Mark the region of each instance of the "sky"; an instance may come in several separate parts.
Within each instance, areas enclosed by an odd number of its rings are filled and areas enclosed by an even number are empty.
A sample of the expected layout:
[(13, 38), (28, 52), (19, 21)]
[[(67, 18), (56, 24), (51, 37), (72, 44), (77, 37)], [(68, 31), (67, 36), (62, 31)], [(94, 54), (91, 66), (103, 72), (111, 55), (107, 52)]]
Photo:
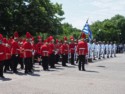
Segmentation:
[(100, 20), (98, 21), (103, 21), (105, 19), (109, 19), (117, 14), (119, 14), (125, 16), (125, 0), (51, 0), (51, 2), (56, 3), (56, 2), (63, 5), (62, 6), (62, 7), (65, 13), (64, 15), (65, 19), (63, 22), (63, 23), (65, 22), (69, 22), (67, 23), (72, 24), (72, 26), (82, 30), (84, 25), (85, 25), (87, 19), (89, 19), (89, 24), (95, 23), (93, 22)]

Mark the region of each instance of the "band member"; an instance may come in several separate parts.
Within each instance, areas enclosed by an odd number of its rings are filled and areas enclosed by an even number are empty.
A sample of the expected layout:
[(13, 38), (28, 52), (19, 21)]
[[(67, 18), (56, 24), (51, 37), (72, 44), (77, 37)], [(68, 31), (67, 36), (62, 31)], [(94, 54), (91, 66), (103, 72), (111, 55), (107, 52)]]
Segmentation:
[(36, 55), (35, 59), (36, 58), (38, 63), (39, 63), (40, 66), (41, 64), (41, 56), (40, 49), (43, 44), (42, 41), (42, 37), (40, 36), (38, 36), (38, 43), (36, 45)]
[(49, 42), (49, 63), (51, 68), (55, 68), (55, 49), (54, 40), (52, 36), (51, 36), (48, 38)]
[(10, 69), (10, 67), (12, 71), (11, 62), (11, 53), (10, 44), (9, 46), (8, 42), (6, 38), (3, 38), (3, 42), (5, 47), (6, 54), (5, 59), (4, 65), (5, 63), (4, 72), (11, 70)]
[(18, 73), (17, 68), (19, 57), (20, 47), (19, 49), (18, 39), (19, 37), (18, 32), (15, 32), (14, 35), (14, 40), (12, 41), (11, 48), (12, 62), (11, 63), (13, 68), (13, 72), (16, 73)]
[(68, 63), (68, 54), (69, 50), (68, 52), (69, 48), (67, 42), (67, 37), (64, 37), (64, 42), (61, 47), (60, 50), (61, 48), (62, 60), (62, 66), (67, 66), (66, 63)]
[[(33, 70), (33, 65), (35, 61), (34, 61), (36, 53), (36, 48), (34, 40), (34, 39), (33, 35), (30, 41), (32, 48), (32, 68)], [(41, 62), (40, 60), (39, 62)]]
[(33, 48), (30, 41), (31, 41), (32, 36), (31, 35), (28, 31), (26, 34), (26, 39), (27, 37), (26, 42), (24, 42), (22, 47), (24, 51), (24, 58), (25, 70), (25, 74), (29, 73), (33, 73), (32, 68), (32, 56)]
[(1, 33), (0, 35), (0, 76), (1, 78), (5, 78), (3, 75), (3, 67), (6, 53), (5, 48), (5, 46), (3, 44), (3, 37)]
[(42, 58), (42, 66), (44, 71), (48, 71), (49, 69), (48, 65), (49, 67), (49, 49), (48, 40), (45, 40), (43, 45), (41, 47), (40, 51)]
[(24, 52), (22, 46), (24, 42), (22, 41), (25, 41), (21, 38), (20, 38), (18, 43), (19, 43), (20, 50), (19, 61), (20, 67), (21, 65), (20, 69), (24, 69), (24, 58), (23, 54)]
[(78, 69), (81, 70), (82, 67), (82, 71), (85, 71), (85, 59), (86, 51), (84, 50), (88, 49), (85, 44), (84, 39), (81, 39), (78, 43), (77, 50), (79, 61)]
[(74, 37), (72, 36), (70, 37), (71, 43), (69, 45), (69, 51), (71, 55), (71, 65), (74, 65), (74, 58), (75, 48)]
[(55, 53), (55, 59), (57, 61), (55, 61), (57, 65), (60, 59), (60, 49), (61, 45), (58, 39), (56, 39), (55, 50), (56, 48)]

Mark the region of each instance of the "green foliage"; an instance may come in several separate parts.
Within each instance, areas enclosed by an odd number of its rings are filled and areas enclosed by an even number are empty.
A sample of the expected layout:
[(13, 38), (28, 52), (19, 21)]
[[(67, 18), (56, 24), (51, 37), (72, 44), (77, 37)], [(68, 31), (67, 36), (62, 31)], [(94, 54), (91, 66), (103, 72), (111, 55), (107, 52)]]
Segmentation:
[(72, 36), (76, 39), (78, 39), (81, 33), (81, 31), (79, 29), (75, 28), (73, 28), (73, 26), (71, 24), (65, 23), (63, 24), (62, 25), (62, 31), (63, 31), (61, 35), (63, 36), (67, 36), (68, 40), (70, 37), (71, 36)]
[[(61, 39), (63, 39), (64, 36), (66, 36), (69, 38), (70, 36), (74, 36), (77, 40), (82, 32), (79, 29), (75, 28), (71, 25), (67, 23), (61, 24), (61, 21), (65, 18), (63, 17), (64, 13), (64, 12), (62, 8), (62, 4), (54, 3), (56, 4), (53, 3), (49, 0), (0, 0), (0, 33), (7, 37), (13, 35), (14, 32), (17, 31), (19, 32), (19, 35), (23, 35), (24, 36), (27, 31), (28, 31), (35, 36), (36, 35), (40, 35), (44, 38), (49, 36), (52, 35), (56, 38)], [(125, 17), (120, 15), (116, 15), (110, 19), (107, 19), (101, 22), (102, 21), (97, 21), (91, 25), (91, 29), (93, 34), (93, 37), (97, 39), (98, 40), (112, 41), (123, 42), (125, 43)]]
[(99, 21), (97, 21), (91, 25), (91, 29), (93, 33), (94, 38), (98, 40), (99, 42), (99, 40), (103, 41), (103, 40), (107, 41), (111, 41), (124, 42), (125, 44), (125, 36), (124, 38), (125, 34), (125, 17), (120, 15), (116, 15), (110, 19), (107, 19), (101, 22)]
[(18, 31), (20, 35), (23, 35), (28, 31), (33, 34), (35, 35), (35, 34), (40, 32), (45, 33), (56, 34), (57, 29), (60, 29), (61, 27), (61, 21), (65, 18), (61, 17), (65, 14), (64, 13), (62, 9), (62, 5), (57, 3), (55, 4), (54, 4), (49, 0), (0, 0), (0, 33), (4, 34), (5, 35), (11, 35), (16, 31)]

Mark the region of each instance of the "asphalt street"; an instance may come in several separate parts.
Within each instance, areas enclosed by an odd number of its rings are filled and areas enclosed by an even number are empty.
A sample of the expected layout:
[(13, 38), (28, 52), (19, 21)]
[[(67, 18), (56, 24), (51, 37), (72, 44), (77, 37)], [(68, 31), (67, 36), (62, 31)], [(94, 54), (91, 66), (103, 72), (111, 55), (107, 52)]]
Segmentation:
[(94, 61), (93, 63), (88, 63), (90, 64), (86, 65), (86, 71), (80, 71), (78, 70), (78, 66), (73, 66), (69, 64), (68, 63), (68, 67), (63, 67), (59, 64), (60, 65), (56, 65), (56, 69), (50, 69), (50, 71), (44, 71), (43, 72), (42, 67), (37, 64), (35, 65), (35, 69), (34, 74), (30, 74), (26, 75), (24, 74), (24, 70), (19, 70), (19, 74), (13, 74), (10, 72), (4, 74), (4, 76), (7, 78), (3, 80), (3, 79), (0, 78), (0, 94), (125, 94), (125, 54), (118, 54), (116, 58), (112, 58)]

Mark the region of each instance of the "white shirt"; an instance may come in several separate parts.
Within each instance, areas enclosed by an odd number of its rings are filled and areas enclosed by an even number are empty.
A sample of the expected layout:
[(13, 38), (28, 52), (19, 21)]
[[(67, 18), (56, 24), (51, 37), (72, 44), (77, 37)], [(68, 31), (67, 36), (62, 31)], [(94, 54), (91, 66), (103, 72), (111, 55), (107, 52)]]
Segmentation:
[(91, 49), (94, 50), (95, 50), (95, 44), (94, 42), (91, 46)]
[(91, 49), (92, 44), (90, 43), (88, 43), (88, 51), (92, 50)]
[(100, 44), (96, 44), (95, 46), (95, 50), (98, 51), (100, 50)]
[(105, 45), (103, 44), (101, 44), (101, 49), (104, 50), (105, 49)]
[(110, 51), (113, 47), (112, 44), (109, 44), (109, 49)]
[(113, 44), (113, 48), (115, 51), (117, 47), (116, 44)]
[(107, 44), (105, 46), (107, 51), (109, 49), (109, 45)]

